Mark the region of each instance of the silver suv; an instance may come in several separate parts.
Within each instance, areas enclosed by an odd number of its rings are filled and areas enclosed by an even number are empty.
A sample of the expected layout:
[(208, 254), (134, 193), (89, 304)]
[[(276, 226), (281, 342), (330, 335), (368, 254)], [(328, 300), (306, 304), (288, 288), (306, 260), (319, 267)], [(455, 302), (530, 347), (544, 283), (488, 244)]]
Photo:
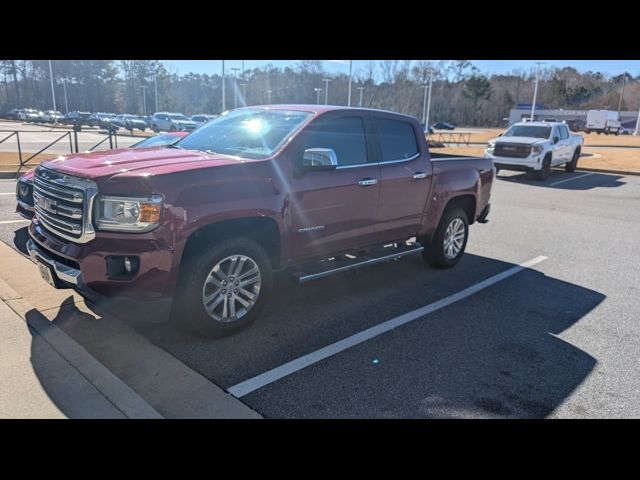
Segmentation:
[(183, 114), (166, 112), (156, 112), (152, 118), (152, 127), (155, 132), (166, 131), (193, 131), (198, 125)]

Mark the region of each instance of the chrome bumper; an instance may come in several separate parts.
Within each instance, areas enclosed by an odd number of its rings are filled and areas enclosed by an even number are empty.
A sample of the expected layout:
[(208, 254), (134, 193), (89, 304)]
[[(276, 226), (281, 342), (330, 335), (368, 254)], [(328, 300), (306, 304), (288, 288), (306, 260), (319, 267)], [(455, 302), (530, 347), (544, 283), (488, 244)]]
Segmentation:
[(48, 265), (52, 268), (59, 279), (70, 284), (77, 286), (81, 285), (82, 281), (82, 275), (80, 270), (70, 267), (59, 262), (54, 259), (43, 250), (37, 246), (35, 242), (31, 239), (29, 239), (26, 246), (31, 259), (35, 262), (40, 261)]

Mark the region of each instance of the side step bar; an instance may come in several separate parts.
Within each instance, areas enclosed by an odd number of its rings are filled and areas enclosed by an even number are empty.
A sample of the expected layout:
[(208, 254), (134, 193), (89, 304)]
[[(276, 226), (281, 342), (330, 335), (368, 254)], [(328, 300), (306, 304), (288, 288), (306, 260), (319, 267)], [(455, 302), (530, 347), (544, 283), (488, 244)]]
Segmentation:
[(418, 243), (408, 245), (402, 245), (398, 247), (390, 247), (370, 252), (366, 255), (351, 258), (328, 260), (320, 263), (314, 268), (309, 268), (309, 271), (299, 271), (292, 274), (301, 284), (337, 273), (355, 269), (391, 260), (412, 254), (419, 253), (425, 248)]

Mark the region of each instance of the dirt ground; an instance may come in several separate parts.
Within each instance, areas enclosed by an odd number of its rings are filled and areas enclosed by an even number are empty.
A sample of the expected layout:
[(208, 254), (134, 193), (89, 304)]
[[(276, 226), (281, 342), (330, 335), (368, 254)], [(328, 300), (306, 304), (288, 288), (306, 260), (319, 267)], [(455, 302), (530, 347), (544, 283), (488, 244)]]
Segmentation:
[[(20, 164), (20, 160), (17, 152), (0, 152), (0, 171), (18, 171)], [(49, 159), (56, 158), (58, 155), (42, 153), (29, 161), (21, 170), (25, 171), (35, 167), (41, 162)], [(23, 160), (27, 159), (34, 153), (23, 152)]]

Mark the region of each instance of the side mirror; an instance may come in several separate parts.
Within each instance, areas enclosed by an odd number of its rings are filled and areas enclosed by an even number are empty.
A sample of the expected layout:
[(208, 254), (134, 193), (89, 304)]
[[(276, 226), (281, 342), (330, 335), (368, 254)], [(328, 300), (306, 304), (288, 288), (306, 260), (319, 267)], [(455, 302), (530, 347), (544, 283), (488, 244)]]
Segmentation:
[(336, 153), (333, 149), (325, 148), (311, 148), (304, 151), (302, 162), (302, 167), (307, 170), (333, 170), (338, 166)]
[(558, 136), (554, 136), (553, 139), (554, 144), (557, 144), (559, 142), (559, 138)]

